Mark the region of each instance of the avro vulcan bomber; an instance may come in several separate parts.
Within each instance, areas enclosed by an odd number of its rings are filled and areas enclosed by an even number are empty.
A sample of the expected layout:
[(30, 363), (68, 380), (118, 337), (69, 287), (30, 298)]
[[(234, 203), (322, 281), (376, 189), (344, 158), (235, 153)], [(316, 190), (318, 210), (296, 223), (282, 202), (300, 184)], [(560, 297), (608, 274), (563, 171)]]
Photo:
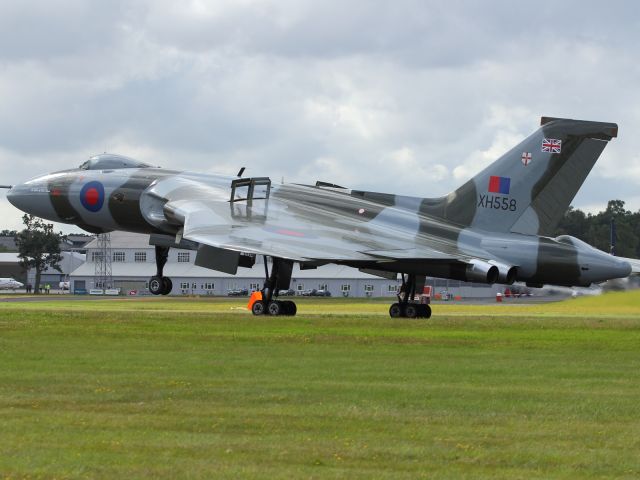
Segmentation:
[(77, 168), (39, 176), (8, 190), (8, 201), (21, 210), (52, 221), (70, 223), (94, 233), (122, 230), (150, 234), (150, 242), (155, 245), (157, 272), (149, 282), (150, 291), (157, 295), (170, 293), (173, 282), (162, 274), (170, 247), (197, 250), (195, 264), (234, 275), (238, 268), (253, 266), (257, 255), (272, 258), (270, 271), (265, 260), (265, 279), (262, 300), (253, 304), (253, 314), (292, 315), (297, 311), (294, 302), (277, 300), (277, 291), (288, 289), (295, 261), (305, 270), (329, 263), (346, 265), (387, 278), (402, 277), (402, 289), (389, 311), (391, 317), (430, 317), (431, 307), (414, 301), (427, 276), (491, 284), (512, 284), (515, 280), (530, 285), (584, 286), (630, 275), (632, 268), (628, 261), (606, 254), (571, 236), (549, 237), (608, 142), (617, 135), (617, 124), (543, 117), (540, 128), (458, 189), (441, 198), (423, 198), (350, 189), (321, 181), (313, 185), (272, 183), (268, 177), (238, 177), (177, 171), (154, 167), (124, 156), (105, 154), (94, 156)]

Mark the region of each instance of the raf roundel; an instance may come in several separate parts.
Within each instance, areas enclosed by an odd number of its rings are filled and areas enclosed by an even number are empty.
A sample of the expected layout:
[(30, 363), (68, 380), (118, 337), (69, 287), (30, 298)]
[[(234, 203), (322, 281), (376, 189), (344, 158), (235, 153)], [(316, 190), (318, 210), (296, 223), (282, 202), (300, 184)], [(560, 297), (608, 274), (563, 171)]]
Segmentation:
[(104, 203), (104, 187), (100, 182), (92, 181), (83, 186), (80, 193), (80, 201), (84, 208), (92, 212), (98, 212), (102, 207)]

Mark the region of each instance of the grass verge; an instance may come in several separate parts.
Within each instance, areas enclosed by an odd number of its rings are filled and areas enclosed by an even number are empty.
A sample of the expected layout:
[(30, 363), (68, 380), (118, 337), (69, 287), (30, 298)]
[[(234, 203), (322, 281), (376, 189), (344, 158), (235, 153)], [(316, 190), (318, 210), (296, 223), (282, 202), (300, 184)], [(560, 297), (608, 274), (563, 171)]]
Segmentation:
[(298, 318), (255, 318), (241, 309), (243, 302), (182, 299), (28, 303), (0, 305), (0, 472), (6, 478), (239, 478), (638, 478), (640, 471), (640, 297), (632, 292), (544, 305), (435, 306), (435, 317), (430, 321), (388, 320), (384, 303), (335, 300), (301, 302)]

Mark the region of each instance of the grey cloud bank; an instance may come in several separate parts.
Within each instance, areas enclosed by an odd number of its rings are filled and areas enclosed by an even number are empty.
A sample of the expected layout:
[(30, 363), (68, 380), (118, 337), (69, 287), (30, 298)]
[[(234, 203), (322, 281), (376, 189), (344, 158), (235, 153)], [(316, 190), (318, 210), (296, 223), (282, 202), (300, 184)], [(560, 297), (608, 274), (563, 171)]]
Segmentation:
[[(573, 204), (579, 208), (600, 209), (611, 197), (626, 200), (630, 208), (640, 209), (640, 157), (636, 132), (640, 131), (640, 68), (637, 61), (640, 25), (632, 2), (541, 2), (525, 6), (507, 2), (365, 2), (171, 1), (97, 2), (59, 0), (50, 2), (2, 2), (0, 15), (0, 183), (16, 183), (36, 174), (77, 166), (91, 154), (109, 150), (167, 167), (230, 173), (245, 165), (251, 175), (269, 175), (275, 180), (310, 182), (319, 179), (361, 188), (426, 196), (446, 194), (524, 137), (543, 115), (618, 122), (621, 136), (610, 144)], [(5, 228), (20, 228), (20, 214), (1, 197), (0, 208)]]

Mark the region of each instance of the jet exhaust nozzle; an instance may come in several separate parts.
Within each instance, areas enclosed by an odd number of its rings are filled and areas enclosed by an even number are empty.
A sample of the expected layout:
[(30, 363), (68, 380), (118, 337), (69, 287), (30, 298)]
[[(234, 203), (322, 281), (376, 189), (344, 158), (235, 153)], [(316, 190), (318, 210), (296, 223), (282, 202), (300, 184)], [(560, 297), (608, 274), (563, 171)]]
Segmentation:
[(499, 271), (498, 267), (482, 260), (474, 260), (469, 261), (466, 271), (466, 281), (493, 284), (498, 280), (499, 275)]
[(497, 283), (511, 285), (515, 282), (518, 272), (518, 268), (515, 266), (504, 264), (498, 261), (490, 260), (489, 263), (497, 267), (498, 271)]

